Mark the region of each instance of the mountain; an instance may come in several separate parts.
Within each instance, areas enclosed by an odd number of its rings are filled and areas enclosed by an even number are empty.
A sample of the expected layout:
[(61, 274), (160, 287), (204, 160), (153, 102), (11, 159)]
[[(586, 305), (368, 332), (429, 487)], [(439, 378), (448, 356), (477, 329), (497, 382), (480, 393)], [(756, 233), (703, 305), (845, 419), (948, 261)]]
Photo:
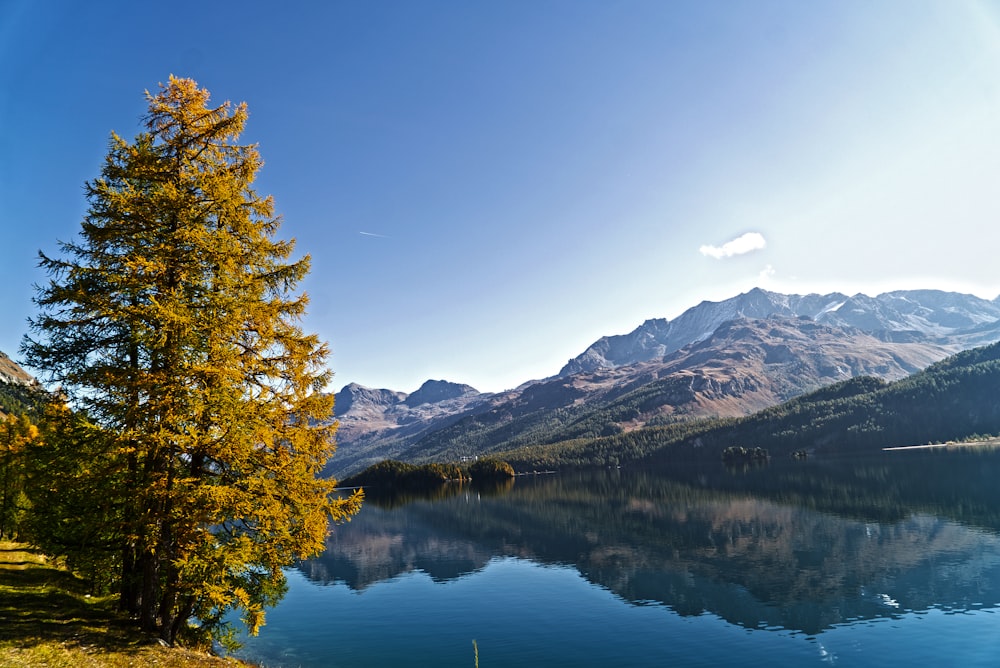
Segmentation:
[(786, 295), (757, 289), (721, 302), (704, 302), (687, 310), (674, 320), (650, 319), (628, 334), (602, 337), (563, 367), (558, 376), (626, 365), (658, 358), (710, 336), (723, 322), (737, 318), (761, 318), (773, 315), (792, 317), (807, 316), (820, 323), (856, 328), (888, 340), (929, 340), (965, 348), (1000, 340), (1000, 302), (986, 300), (970, 295), (932, 290), (900, 291), (885, 293), (873, 298), (860, 294), (851, 297), (838, 293), (823, 295)]
[(353, 383), (346, 386), (335, 394), (335, 412), (339, 425), (337, 431), (338, 451), (333, 461), (337, 468), (326, 471), (340, 476), (342, 471), (360, 470), (383, 459), (400, 456), (407, 446), (427, 432), (450, 424), (459, 416), (481, 404), (489, 395), (481, 394), (471, 386), (438, 380), (428, 380), (416, 391), (410, 394), (383, 389), (372, 389)]
[(350, 473), (388, 457), (416, 462), (460, 458), (525, 446), (604, 436), (700, 417), (741, 417), (829, 384), (861, 375), (895, 381), (961, 350), (1000, 340), (1000, 303), (962, 294), (931, 290), (886, 292), (874, 298), (859, 294), (787, 295), (756, 289), (721, 302), (703, 302), (672, 320), (650, 319), (628, 334), (603, 337), (567, 363), (555, 377), (523, 383), (518, 389), (496, 394), (480, 394), (470, 387), (432, 380), (411, 395), (350, 385), (337, 394), (336, 413), (340, 423), (338, 452), (327, 472), (338, 475)]
[(0, 351), (0, 384), (11, 384), (29, 386), (37, 385), (37, 380), (28, 373), (5, 354)]
[(772, 456), (787, 456), (794, 452), (831, 452), (840, 454), (955, 441), (994, 439), (1000, 430), (1000, 342), (958, 353), (892, 384), (870, 377), (852, 378), (742, 418), (692, 421), (634, 431), (603, 438), (582, 439), (553, 446), (533, 446), (500, 455), (517, 467), (587, 465), (641, 461), (645, 465), (665, 462), (719, 460), (723, 451), (731, 446), (766, 447)]
[(812, 319), (772, 316), (762, 319), (742, 318), (724, 322), (708, 337), (661, 359), (541, 381), (504, 397), (495, 397), (450, 424), (428, 431), (404, 451), (414, 461), (446, 461), (522, 446), (612, 435), (648, 426), (701, 417), (741, 417), (832, 383), (859, 376), (877, 376), (886, 380), (900, 379), (950, 354), (953, 350), (936, 344), (886, 342), (857, 329), (819, 324)]
[(0, 416), (11, 414), (18, 415), (25, 413), (30, 413), (39, 409), (42, 403), (43, 391), (39, 382), (5, 354), (0, 351)]

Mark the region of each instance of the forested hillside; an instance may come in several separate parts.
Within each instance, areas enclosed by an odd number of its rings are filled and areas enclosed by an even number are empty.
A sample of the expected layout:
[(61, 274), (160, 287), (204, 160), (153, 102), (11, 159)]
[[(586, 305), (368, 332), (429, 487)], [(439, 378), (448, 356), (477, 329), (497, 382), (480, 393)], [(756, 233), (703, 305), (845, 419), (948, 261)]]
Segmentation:
[(854, 328), (821, 324), (808, 317), (771, 316), (757, 319), (739, 318), (722, 323), (709, 336), (661, 359), (539, 381), (500, 395), (468, 395), (450, 415), (443, 403), (420, 407), (432, 420), (424, 420), (409, 406), (400, 412), (398, 399), (387, 411), (386, 400), (399, 395), (349, 386), (338, 395), (337, 406), (347, 406), (337, 435), (342, 446), (333, 464), (347, 471), (358, 465), (389, 458), (413, 462), (453, 461), (499, 451), (621, 434), (645, 427), (662, 426), (699, 418), (742, 417), (848, 378), (870, 376), (896, 381), (955, 352), (955, 348), (927, 342), (889, 342)]
[(28, 414), (37, 417), (45, 400), (46, 394), (41, 385), (28, 373), (0, 350), (0, 417), (7, 415), (18, 416)]
[(18, 384), (6, 383), (0, 383), (0, 416), (7, 415), (21, 415), (25, 414), (34, 415), (40, 411), (45, 395), (41, 388)]
[(1000, 433), (1000, 345), (994, 344), (955, 355), (905, 379), (891, 383), (872, 378), (853, 378), (743, 418), (703, 420), (643, 429), (602, 438), (570, 440), (548, 446), (522, 448), (500, 455), (520, 469), (573, 465), (616, 465), (649, 458), (660, 461), (719, 459), (725, 447), (765, 447), (772, 456), (788, 456), (797, 451), (816, 452), (850, 452), (954, 440), (966, 440)]

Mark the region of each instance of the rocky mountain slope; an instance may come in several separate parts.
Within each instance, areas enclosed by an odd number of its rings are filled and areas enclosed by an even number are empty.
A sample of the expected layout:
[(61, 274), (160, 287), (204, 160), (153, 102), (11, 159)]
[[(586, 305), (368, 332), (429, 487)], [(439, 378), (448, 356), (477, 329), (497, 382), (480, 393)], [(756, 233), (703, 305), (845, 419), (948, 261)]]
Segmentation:
[(728, 300), (698, 304), (674, 320), (650, 319), (629, 334), (601, 338), (549, 379), (528, 382), (515, 390), (497, 394), (479, 394), (472, 388), (436, 381), (411, 395), (350, 385), (337, 394), (336, 413), (340, 421), (339, 450), (329, 471), (338, 475), (352, 472), (387, 457), (416, 461), (467, 456), (529, 444), (627, 431), (641, 426), (694, 417), (744, 415), (830, 383), (863, 374), (890, 380), (901, 378), (959, 350), (1000, 340), (1000, 303), (967, 295), (929, 290), (886, 293), (873, 298), (863, 295), (784, 295), (756, 289)]
[(37, 380), (2, 352), (0, 352), (0, 383), (5, 384), (11, 384), (29, 386), (33, 386), (37, 385)]
[(819, 324), (808, 318), (769, 317), (762, 319), (743, 318), (724, 322), (708, 337), (661, 359), (546, 380), (503, 398), (493, 398), (487, 410), (472, 411), (453, 423), (430, 430), (405, 450), (406, 456), (417, 461), (451, 460), (515, 447), (611, 435), (647, 426), (700, 417), (740, 417), (829, 384), (854, 377), (872, 375), (889, 380), (902, 378), (952, 353), (950, 348), (936, 344), (885, 342), (857, 329)]
[(610, 368), (663, 357), (691, 343), (707, 339), (722, 322), (738, 318), (759, 318), (775, 315), (790, 317), (808, 316), (819, 323), (857, 328), (879, 338), (895, 341), (922, 340), (966, 348), (1000, 340), (1000, 302), (986, 300), (970, 295), (930, 290), (888, 292), (873, 298), (860, 294), (851, 297), (838, 293), (823, 295), (787, 295), (756, 289), (721, 302), (704, 302), (686, 311), (673, 321), (662, 319), (650, 319), (628, 334), (603, 337), (565, 365), (558, 375), (563, 376), (604, 368)]
[(446, 426), (468, 412), (482, 406), (492, 395), (481, 394), (471, 386), (430, 379), (412, 394), (382, 389), (370, 389), (352, 382), (335, 395), (335, 412), (339, 424), (337, 432), (338, 450), (333, 461), (338, 468), (330, 470), (340, 475), (342, 471), (354, 472), (383, 459), (403, 456), (403, 451), (429, 431)]
[(4, 353), (0, 351), (0, 417), (10, 414), (18, 415), (24, 413), (29, 413), (39, 407), (43, 391), (39, 382)]

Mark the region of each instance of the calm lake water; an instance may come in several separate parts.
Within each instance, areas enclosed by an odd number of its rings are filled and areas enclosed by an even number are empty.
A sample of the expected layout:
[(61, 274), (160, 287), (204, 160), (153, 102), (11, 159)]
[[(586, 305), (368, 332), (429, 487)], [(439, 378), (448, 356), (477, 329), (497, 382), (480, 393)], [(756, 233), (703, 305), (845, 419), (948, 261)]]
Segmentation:
[(621, 470), (524, 477), (503, 488), (452, 487), (435, 499), (369, 499), (352, 523), (336, 527), (325, 554), (289, 572), (289, 591), (257, 638), (248, 639), (239, 656), (273, 667), (352, 666), (475, 666), (474, 639), (482, 666), (884, 666), (889, 665), (1000, 666), (1000, 450), (890, 452), (862, 459), (775, 461), (760, 469), (726, 469), (722, 464), (662, 471)]

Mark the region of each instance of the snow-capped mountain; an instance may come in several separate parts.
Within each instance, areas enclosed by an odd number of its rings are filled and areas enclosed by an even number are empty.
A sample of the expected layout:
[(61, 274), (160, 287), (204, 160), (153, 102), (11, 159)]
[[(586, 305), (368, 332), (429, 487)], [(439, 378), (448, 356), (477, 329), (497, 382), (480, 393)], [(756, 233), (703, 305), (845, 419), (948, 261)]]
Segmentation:
[(630, 333), (603, 337), (565, 365), (558, 375), (566, 376), (582, 372), (616, 367), (659, 358), (676, 351), (688, 344), (706, 339), (724, 322), (738, 318), (762, 318), (774, 315), (790, 317), (807, 316), (823, 324), (853, 327), (887, 340), (932, 340), (943, 345), (953, 345), (964, 348), (1000, 340), (1000, 304), (971, 295), (932, 290), (900, 291), (885, 293), (873, 298), (860, 294), (849, 297), (841, 293), (801, 295), (788, 295), (756, 289), (721, 302), (704, 302), (689, 309), (673, 320), (659, 319), (648, 320)]
[(516, 389), (497, 394), (481, 394), (473, 388), (444, 381), (429, 381), (413, 394), (348, 385), (335, 396), (339, 447), (329, 471), (341, 476), (386, 458), (420, 461), (472, 455), (541, 442), (611, 433), (665, 420), (744, 415), (831, 383), (866, 374), (893, 381), (961, 350), (1000, 341), (1000, 300), (990, 301), (970, 295), (932, 290), (890, 292), (873, 297), (860, 294), (787, 295), (756, 289), (721, 302), (702, 302), (673, 319), (650, 319), (628, 334), (602, 337), (550, 378), (526, 382)]

